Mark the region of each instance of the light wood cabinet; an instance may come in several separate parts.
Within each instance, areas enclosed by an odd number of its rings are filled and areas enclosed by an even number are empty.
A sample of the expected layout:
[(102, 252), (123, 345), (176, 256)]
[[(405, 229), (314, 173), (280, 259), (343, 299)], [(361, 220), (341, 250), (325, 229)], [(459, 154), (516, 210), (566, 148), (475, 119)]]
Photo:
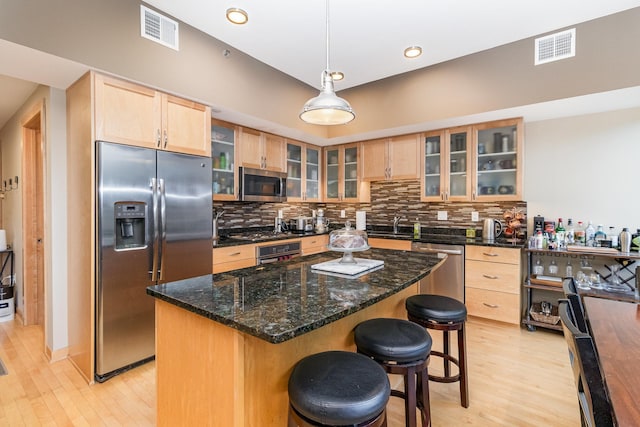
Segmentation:
[(269, 134), (246, 128), (241, 128), (239, 140), (240, 156), (241, 165), (249, 168), (262, 169), (283, 172), (285, 171), (284, 163), (285, 159), (284, 138), (274, 135)]
[(302, 255), (309, 255), (323, 252), (327, 251), (327, 247), (329, 242), (329, 234), (320, 235), (301, 238), (301, 245)]
[(465, 250), (465, 302), (469, 315), (491, 319), (514, 324), (520, 324), (520, 311), (521, 253), (520, 249), (503, 248), (487, 246), (478, 246), (468, 245)]
[(164, 93), (132, 83), (97, 74), (94, 80), (95, 97), (94, 101), (95, 111), (96, 139), (125, 144), (196, 155), (210, 156), (210, 107)]
[(360, 153), (360, 143), (355, 143), (324, 148), (324, 201), (329, 202), (368, 202), (370, 197), (367, 186), (359, 179), (361, 166)]
[(369, 238), (368, 241), (369, 245), (373, 248), (392, 249), (396, 250), (400, 250), (411, 251), (411, 241), (407, 240), (399, 240), (379, 238)]
[(236, 137), (238, 133), (238, 127), (232, 124), (212, 119), (211, 126), (211, 148), (213, 181), (212, 186), (213, 196), (213, 200), (238, 200), (238, 168), (236, 167), (237, 151)]
[(509, 119), (479, 124), (473, 126), (473, 161), (470, 175), (473, 179), (472, 184), (472, 200), (477, 201), (507, 201), (522, 200), (523, 176), (523, 132), (522, 119)]
[(522, 119), (508, 119), (504, 120), (446, 129), (425, 133), (421, 146), (421, 201), (513, 201), (522, 199), (523, 187), (523, 132)]
[(286, 140), (287, 186), (287, 200), (290, 202), (317, 202), (321, 200), (320, 184), (322, 181), (320, 148), (312, 145), (290, 140)]
[(417, 179), (420, 175), (420, 135), (414, 134), (371, 141), (366, 141), (362, 143), (362, 173), (361, 180), (366, 181)]
[(246, 245), (241, 245), (216, 248), (213, 249), (213, 272), (214, 274), (252, 266), (256, 265), (256, 244), (248, 244)]

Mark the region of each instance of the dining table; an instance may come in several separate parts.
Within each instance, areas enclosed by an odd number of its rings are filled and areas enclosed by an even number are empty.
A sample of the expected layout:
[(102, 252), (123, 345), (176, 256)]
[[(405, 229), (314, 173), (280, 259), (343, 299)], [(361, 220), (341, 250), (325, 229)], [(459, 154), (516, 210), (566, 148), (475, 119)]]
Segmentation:
[(619, 426), (640, 426), (640, 305), (636, 302), (631, 302), (585, 296), (583, 299), (590, 331), (595, 344), (601, 369), (609, 395), (615, 417)]

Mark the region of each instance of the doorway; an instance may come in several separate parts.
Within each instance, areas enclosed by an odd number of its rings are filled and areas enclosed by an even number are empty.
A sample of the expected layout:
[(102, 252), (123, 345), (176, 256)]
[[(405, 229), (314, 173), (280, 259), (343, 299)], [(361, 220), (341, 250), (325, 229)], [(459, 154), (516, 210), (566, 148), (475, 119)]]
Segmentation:
[(43, 104), (39, 104), (31, 111), (25, 115), (22, 124), (23, 152), (22, 175), (21, 180), (23, 200), (22, 217), (23, 228), (22, 232), (23, 250), (23, 292), (24, 304), (23, 321), (25, 325), (44, 325), (45, 313), (45, 246), (43, 241), (44, 235), (44, 191), (45, 187), (44, 158), (43, 118), (44, 112)]

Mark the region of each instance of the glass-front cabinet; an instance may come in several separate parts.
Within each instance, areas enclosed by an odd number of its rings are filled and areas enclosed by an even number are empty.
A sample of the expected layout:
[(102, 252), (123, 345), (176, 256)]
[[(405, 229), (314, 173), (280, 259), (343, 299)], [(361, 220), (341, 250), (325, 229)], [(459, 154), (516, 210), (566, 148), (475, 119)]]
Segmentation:
[(422, 164), (421, 201), (465, 201), (470, 199), (470, 178), (469, 169), (471, 155), (470, 144), (471, 127), (461, 127), (424, 133), (421, 151), (423, 160)]
[(319, 185), (321, 177), (320, 168), (320, 149), (303, 143), (291, 141), (287, 141), (287, 201), (320, 201), (320, 187)]
[(237, 184), (236, 149), (235, 139), (237, 133), (234, 125), (228, 123), (212, 120), (211, 129), (212, 181), (213, 200), (237, 200)]
[(422, 167), (421, 200), (433, 201), (444, 200), (444, 190), (447, 185), (445, 181), (446, 175), (446, 167), (444, 151), (444, 131), (437, 131), (424, 134), (423, 142), (421, 150), (423, 160)]
[(474, 192), (474, 200), (521, 200), (522, 194), (522, 131), (522, 119), (509, 119), (493, 122), (474, 125), (475, 154), (473, 192)]
[(360, 183), (359, 176), (360, 172), (359, 167), (359, 143), (327, 148), (325, 148), (325, 201), (334, 201), (357, 202), (359, 197), (358, 190)]
[(522, 200), (522, 170), (523, 132), (521, 119), (509, 119), (504, 120), (423, 133), (422, 154), (421, 201), (477, 201)]
[(445, 201), (464, 201), (469, 200), (470, 192), (469, 170), (471, 162), (470, 138), (471, 134), (469, 127), (460, 127), (447, 130), (446, 134), (446, 144), (448, 159), (448, 181), (447, 190), (445, 194)]

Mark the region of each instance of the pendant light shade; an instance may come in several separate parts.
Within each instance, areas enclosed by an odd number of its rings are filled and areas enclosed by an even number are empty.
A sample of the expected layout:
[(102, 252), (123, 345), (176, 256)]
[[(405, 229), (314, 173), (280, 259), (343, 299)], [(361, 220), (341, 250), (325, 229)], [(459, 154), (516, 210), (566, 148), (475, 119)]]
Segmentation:
[(329, 64), (329, 0), (326, 3), (326, 67), (321, 76), (321, 90), (319, 95), (306, 102), (300, 114), (300, 118), (307, 123), (321, 125), (332, 125), (345, 124), (351, 121), (355, 118), (355, 114), (349, 103), (344, 99), (337, 96), (334, 91), (334, 86)]

